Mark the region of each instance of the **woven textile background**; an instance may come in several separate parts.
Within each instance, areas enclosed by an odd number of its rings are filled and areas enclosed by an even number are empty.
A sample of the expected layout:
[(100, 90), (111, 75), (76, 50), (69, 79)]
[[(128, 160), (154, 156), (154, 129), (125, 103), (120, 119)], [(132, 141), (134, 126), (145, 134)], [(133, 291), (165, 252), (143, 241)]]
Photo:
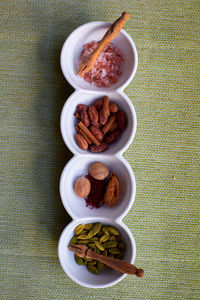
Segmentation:
[[(0, 299), (155, 299), (200, 299), (199, 248), (199, 205), (200, 183), (199, 149), (200, 91), (199, 87), (200, 37), (200, 0), (116, 0), (69, 0), (0, 0), (1, 48), (1, 99), (0, 132), (1, 148), (0, 161), (1, 165), (0, 216)], [(98, 290), (85, 288), (75, 284), (63, 271), (57, 258), (57, 245), (60, 234), (70, 219), (61, 203), (58, 188), (61, 171), (72, 155), (64, 144), (60, 134), (59, 121), (61, 110), (67, 98), (73, 91), (62, 75), (59, 62), (59, 56), (63, 42), (74, 29), (84, 23), (97, 20), (113, 22), (125, 9), (131, 13), (131, 19), (125, 24), (125, 29), (135, 41), (139, 57), (139, 66), (135, 77), (125, 90), (136, 110), (138, 125), (135, 139), (124, 155), (134, 171), (137, 187), (135, 202), (123, 221), (130, 229), (136, 241), (137, 251), (135, 264), (145, 269), (145, 277), (141, 279), (129, 276), (113, 287)]]

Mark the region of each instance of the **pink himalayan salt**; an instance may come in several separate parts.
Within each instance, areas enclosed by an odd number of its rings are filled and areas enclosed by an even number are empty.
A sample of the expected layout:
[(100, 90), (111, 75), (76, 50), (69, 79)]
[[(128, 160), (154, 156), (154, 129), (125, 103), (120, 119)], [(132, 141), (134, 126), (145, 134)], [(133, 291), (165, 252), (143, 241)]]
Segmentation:
[[(98, 87), (109, 87), (114, 83), (118, 82), (118, 77), (121, 75), (122, 71), (122, 65), (124, 61), (122, 54), (122, 51), (115, 46), (111, 43), (101, 51), (92, 69), (83, 75), (84, 80)], [(81, 62), (83, 58), (87, 56), (96, 49), (96, 48), (98, 44), (96, 41), (91, 41), (93, 42), (88, 43), (83, 46), (83, 50), (81, 53), (80, 62)]]

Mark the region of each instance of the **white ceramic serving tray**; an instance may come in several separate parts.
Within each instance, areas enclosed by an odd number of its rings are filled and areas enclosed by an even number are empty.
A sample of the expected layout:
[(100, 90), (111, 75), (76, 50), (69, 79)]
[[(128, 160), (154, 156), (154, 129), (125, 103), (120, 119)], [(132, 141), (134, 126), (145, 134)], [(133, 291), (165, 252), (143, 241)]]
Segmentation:
[[(122, 29), (112, 43), (122, 50), (125, 62), (123, 68), (123, 72), (117, 83), (108, 88), (98, 88), (84, 81), (81, 77), (76, 75), (78, 61), (84, 44), (94, 40), (97, 41), (101, 39), (110, 25), (110, 23), (100, 22), (92, 22), (81, 26), (71, 33), (64, 44), (61, 53), (61, 66), (63, 74), (70, 84), (75, 88), (75, 92), (69, 97), (64, 106), (61, 115), (61, 131), (64, 141), (69, 149), (73, 152), (74, 156), (66, 165), (62, 173), (60, 181), (60, 194), (64, 207), (73, 219), (73, 220), (64, 230), (59, 240), (58, 251), (59, 258), (61, 265), (68, 276), (77, 283), (83, 286), (93, 288), (102, 288), (110, 286), (122, 280), (126, 275), (110, 269), (105, 270), (97, 276), (91, 273), (83, 266), (78, 266), (75, 262), (73, 253), (67, 249), (70, 240), (73, 235), (73, 230), (77, 225), (82, 224), (99, 222), (116, 226), (119, 230), (124, 240), (126, 247), (126, 251), (124, 259), (128, 262), (133, 263), (135, 258), (136, 251), (135, 242), (129, 229), (123, 224), (122, 219), (129, 211), (134, 201), (136, 189), (135, 178), (132, 170), (130, 166), (122, 156), (123, 152), (126, 150), (133, 140), (136, 130), (137, 123), (135, 110), (130, 100), (123, 91), (135, 75), (138, 61), (136, 48), (134, 43), (130, 36)], [(74, 114), (77, 105), (81, 103), (89, 105), (96, 99), (101, 98), (106, 95), (109, 96), (110, 100), (116, 102), (120, 108), (126, 112), (128, 120), (128, 125), (125, 131), (121, 135), (119, 139), (104, 152), (100, 153), (93, 153), (81, 150), (77, 145), (74, 139), (75, 131), (75, 119)], [(111, 171), (116, 172), (120, 183), (120, 195), (118, 204), (112, 208), (103, 206), (98, 209), (87, 207), (84, 199), (80, 199), (74, 192), (74, 184), (77, 178), (86, 174), (90, 165), (95, 161), (100, 161), (107, 165)]]

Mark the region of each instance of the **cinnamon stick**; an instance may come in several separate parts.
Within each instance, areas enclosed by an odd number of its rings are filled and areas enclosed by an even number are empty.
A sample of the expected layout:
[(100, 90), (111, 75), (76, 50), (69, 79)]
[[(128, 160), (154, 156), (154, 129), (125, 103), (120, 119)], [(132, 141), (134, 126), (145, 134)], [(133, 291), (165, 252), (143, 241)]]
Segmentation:
[(106, 134), (114, 123), (116, 119), (116, 114), (113, 114), (109, 119), (105, 126), (102, 128), (102, 132), (105, 134)]
[(102, 109), (99, 113), (99, 121), (101, 125), (105, 125), (106, 124), (108, 120), (108, 116), (103, 116)]
[(84, 124), (81, 120), (78, 124), (78, 125), (87, 136), (97, 147), (98, 145), (99, 147), (100, 143), (95, 137)]
[(126, 20), (127, 20), (130, 18), (130, 14), (127, 12), (123, 12), (120, 18), (117, 19), (109, 28), (105, 34), (102, 39), (98, 44), (97, 48), (88, 56), (84, 58), (80, 65), (78, 70), (76, 74), (78, 74), (81, 76), (82, 76), (92, 68), (95, 62), (98, 57), (99, 53), (111, 42), (120, 31), (124, 25)]
[(104, 100), (103, 104), (102, 113), (103, 117), (110, 116), (109, 100), (109, 97), (108, 96), (104, 96)]
[(109, 130), (106, 132), (109, 133), (117, 129), (118, 127), (117, 122), (114, 122), (111, 126)]
[(83, 136), (89, 145), (93, 143), (92, 142), (89, 138), (84, 132), (77, 124), (75, 127), (75, 128), (77, 132)]

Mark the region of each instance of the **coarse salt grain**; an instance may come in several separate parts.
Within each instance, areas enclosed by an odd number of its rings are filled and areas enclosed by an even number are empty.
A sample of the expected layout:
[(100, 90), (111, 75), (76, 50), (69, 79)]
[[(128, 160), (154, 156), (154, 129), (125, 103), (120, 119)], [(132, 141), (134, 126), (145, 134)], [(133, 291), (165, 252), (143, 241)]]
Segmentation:
[[(85, 81), (89, 82), (94, 85), (100, 87), (110, 87), (112, 84), (117, 82), (119, 76), (121, 75), (122, 71), (122, 65), (124, 61), (122, 54), (122, 51), (112, 44), (110, 43), (109, 45), (102, 50), (94, 64), (93, 68), (89, 71), (85, 73), (83, 77)], [(98, 44), (96, 41), (94, 41), (83, 45), (83, 50), (81, 53), (80, 61), (79, 63), (92, 52), (95, 50)]]

